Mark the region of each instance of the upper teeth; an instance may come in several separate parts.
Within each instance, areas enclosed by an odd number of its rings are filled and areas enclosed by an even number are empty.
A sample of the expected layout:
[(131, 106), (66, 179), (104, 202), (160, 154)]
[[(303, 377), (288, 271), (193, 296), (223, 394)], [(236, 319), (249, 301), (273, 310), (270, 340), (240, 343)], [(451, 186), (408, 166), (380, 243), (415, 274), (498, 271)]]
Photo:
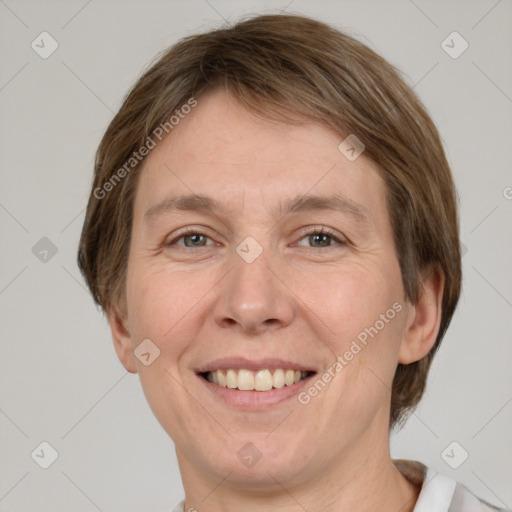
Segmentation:
[(308, 372), (303, 372), (296, 370), (291, 370), (275, 369), (272, 375), (271, 370), (266, 369), (255, 372), (244, 369), (236, 370), (232, 368), (227, 370), (218, 370), (207, 373), (207, 380), (220, 386), (234, 389), (245, 390), (267, 391), (273, 388), (281, 388), (286, 385), (289, 386), (298, 382), (306, 376)]

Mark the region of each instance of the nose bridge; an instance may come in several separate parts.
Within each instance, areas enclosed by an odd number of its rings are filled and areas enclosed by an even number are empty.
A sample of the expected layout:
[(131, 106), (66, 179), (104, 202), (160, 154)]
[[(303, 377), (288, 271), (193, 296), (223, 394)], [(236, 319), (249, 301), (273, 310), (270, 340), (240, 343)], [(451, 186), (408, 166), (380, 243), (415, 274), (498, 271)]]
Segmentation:
[(261, 243), (252, 236), (247, 236), (235, 248), (231, 257), (230, 265), (232, 269), (223, 281), (221, 295), (215, 309), (215, 320), (224, 326), (236, 323), (241, 329), (254, 332), (267, 328), (273, 323), (286, 324), (291, 321), (292, 307), (286, 289), (274, 275), (275, 271), (275, 259), (271, 247), (263, 244), (262, 235), (259, 235)]

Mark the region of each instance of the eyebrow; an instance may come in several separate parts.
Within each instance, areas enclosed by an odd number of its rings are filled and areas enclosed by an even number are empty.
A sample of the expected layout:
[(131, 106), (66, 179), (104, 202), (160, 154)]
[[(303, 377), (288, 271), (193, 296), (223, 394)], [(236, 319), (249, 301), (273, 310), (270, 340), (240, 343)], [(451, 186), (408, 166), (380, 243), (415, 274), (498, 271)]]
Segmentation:
[[(271, 211), (272, 215), (277, 218), (291, 213), (306, 212), (320, 210), (329, 210), (338, 211), (350, 215), (357, 223), (369, 225), (370, 223), (368, 211), (360, 204), (340, 194), (332, 194), (327, 196), (311, 195), (298, 196), (279, 203), (278, 206)], [(158, 215), (178, 211), (200, 211), (209, 212), (215, 214), (215, 212), (226, 213), (227, 209), (223, 205), (213, 198), (205, 195), (195, 194), (170, 197), (149, 208), (144, 215), (145, 220)]]

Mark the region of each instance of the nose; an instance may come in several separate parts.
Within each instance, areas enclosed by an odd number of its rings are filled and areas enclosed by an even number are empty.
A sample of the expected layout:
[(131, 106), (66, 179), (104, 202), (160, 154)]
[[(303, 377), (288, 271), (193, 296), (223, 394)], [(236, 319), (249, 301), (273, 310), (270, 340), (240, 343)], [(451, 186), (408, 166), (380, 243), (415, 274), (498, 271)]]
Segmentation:
[(290, 324), (294, 315), (293, 294), (287, 286), (285, 275), (280, 275), (279, 269), (270, 249), (265, 249), (254, 261), (246, 260), (234, 250), (231, 259), (232, 269), (220, 283), (218, 300), (215, 305), (214, 314), (216, 323), (223, 328), (233, 328), (246, 333), (261, 334), (268, 330), (275, 330)]

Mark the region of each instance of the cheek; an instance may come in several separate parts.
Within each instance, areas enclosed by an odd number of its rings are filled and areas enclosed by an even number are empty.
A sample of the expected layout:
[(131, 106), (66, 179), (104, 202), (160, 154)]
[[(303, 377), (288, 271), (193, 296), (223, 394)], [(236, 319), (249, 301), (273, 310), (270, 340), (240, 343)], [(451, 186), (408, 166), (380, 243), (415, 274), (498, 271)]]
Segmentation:
[(137, 329), (145, 329), (160, 338), (166, 331), (172, 327), (173, 321), (183, 308), (186, 302), (186, 292), (179, 283), (179, 279), (170, 279), (170, 274), (160, 270), (155, 270), (140, 268), (133, 271), (128, 277), (127, 284), (129, 317)]
[(152, 298), (155, 292), (155, 288), (152, 284), (141, 278), (142, 276), (133, 273), (127, 278), (128, 316), (130, 320), (130, 326), (132, 330), (132, 336), (135, 332), (137, 336), (141, 336), (151, 337), (150, 333), (155, 333), (159, 331), (148, 328), (154, 325), (153, 320), (155, 303)]
[(187, 429), (181, 422), (179, 411), (186, 410), (189, 405), (190, 397), (179, 383), (181, 379), (178, 368), (183, 354), (193, 335), (190, 331), (190, 324), (185, 321), (197, 299), (194, 294), (187, 293), (184, 287), (183, 278), (175, 273), (147, 269), (134, 269), (127, 279), (128, 311), (132, 337), (136, 344), (145, 339), (150, 339), (159, 349), (159, 354), (149, 366), (138, 362), (138, 373), (145, 397), (155, 416), (166, 431), (174, 438), (180, 430)]
[(345, 268), (339, 268), (320, 276), (311, 276), (296, 283), (303, 283), (297, 287), (297, 294), (307, 306), (311, 307), (334, 333), (343, 334), (356, 334), (352, 329), (357, 328), (361, 329), (372, 324), (391, 306), (398, 296), (392, 284), (391, 279), (381, 275), (377, 270), (361, 265), (352, 265)]
[(161, 351), (161, 361), (165, 360), (167, 364), (173, 366), (177, 364), (182, 353), (192, 344), (196, 334), (203, 324), (204, 307), (208, 303), (205, 296), (212, 284), (206, 279), (201, 279), (198, 273), (186, 273), (164, 268), (145, 268), (134, 270), (127, 283), (128, 290), (128, 313), (133, 334), (140, 340), (148, 338), (155, 342)]
[(337, 271), (318, 279), (303, 280), (297, 294), (315, 315), (317, 324), (322, 326), (324, 340), (329, 346), (334, 356), (345, 355), (352, 370), (367, 368), (381, 368), (384, 374), (393, 373), (396, 361), (396, 352), (403, 333), (403, 313), (404, 307), (402, 299), (399, 271), (391, 264), (385, 271), (360, 265), (354, 265), (349, 268)]

